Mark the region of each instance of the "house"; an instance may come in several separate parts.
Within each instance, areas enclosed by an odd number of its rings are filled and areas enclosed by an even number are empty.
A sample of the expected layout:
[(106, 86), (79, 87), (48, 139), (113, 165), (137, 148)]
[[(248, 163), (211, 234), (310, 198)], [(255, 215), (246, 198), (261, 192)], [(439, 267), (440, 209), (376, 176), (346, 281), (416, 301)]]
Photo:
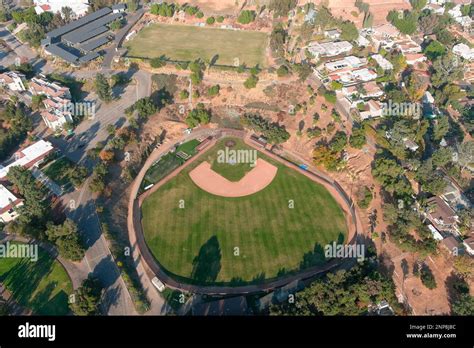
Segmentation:
[(112, 12), (115, 13), (121, 13), (125, 12), (127, 7), (125, 3), (120, 3), (112, 6)]
[(324, 36), (329, 39), (334, 40), (340, 39), (341, 33), (338, 29), (332, 29), (330, 30), (325, 30), (324, 32)]
[(432, 12), (432, 13), (441, 15), (444, 14), (445, 9), (444, 8), (444, 7), (439, 4), (435, 3), (430, 3), (426, 5), (424, 9), (426, 9)]
[(414, 41), (410, 39), (403, 39), (405, 40), (400, 40), (395, 42), (396, 47), (405, 55), (408, 54), (420, 53), (422, 50), (421, 46)]
[(18, 198), (12, 193), (4, 186), (0, 184), (0, 222), (7, 223), (16, 219), (19, 215), (16, 208), (23, 206), (23, 200)]
[(431, 233), (433, 238), (438, 241), (442, 241), (444, 238), (436, 228), (431, 224), (429, 224), (428, 227)]
[(72, 123), (73, 121), (71, 113), (65, 111), (60, 109), (48, 109), (50, 110), (45, 110), (41, 112), (41, 116), (46, 125), (51, 129), (55, 131), (62, 130), (67, 123)]
[(17, 91), (21, 92), (26, 90), (23, 80), (25, 79), (25, 75), (16, 72), (10, 71), (8, 71), (1, 74), (0, 75), (0, 85), (5, 86), (12, 91)]
[(459, 44), (454, 45), (452, 49), (453, 53), (467, 60), (474, 60), (474, 48), (470, 48), (470, 47), (463, 43), (459, 43)]
[(405, 148), (409, 149), (410, 151), (414, 152), (418, 150), (419, 146), (417, 143), (412, 140), (407, 138), (403, 138), (403, 142), (405, 146)]
[(392, 63), (379, 54), (375, 54), (371, 56), (372, 59), (376, 61), (379, 66), (384, 70), (392, 70), (393, 68), (393, 67)]
[(369, 119), (371, 118), (382, 117), (383, 113), (383, 108), (381, 103), (377, 101), (373, 100), (369, 100), (365, 105), (365, 110), (361, 111), (359, 111), (359, 115), (362, 121), (363, 120)]
[(409, 54), (405, 54), (406, 61), (408, 65), (415, 65), (415, 64), (423, 62), (427, 60), (427, 57), (420, 53), (407, 53)]
[(60, 0), (34, 0), (33, 2), (35, 6), (35, 10), (38, 15), (46, 11), (54, 13), (61, 13), (62, 8), (66, 6), (72, 9), (73, 17), (77, 18), (84, 16), (87, 12), (89, 8), (89, 3), (85, 0), (66, 0), (68, 1)]
[(71, 94), (69, 88), (60, 85), (54, 82), (50, 82), (43, 78), (37, 78), (35, 77), (30, 80), (29, 86), (30, 92), (34, 95), (45, 95), (48, 97), (63, 97), (61, 98), (71, 99)]
[(14, 157), (15, 159), (14, 161), (5, 166), (0, 166), (0, 181), (5, 181), (10, 168), (16, 166), (20, 166), (28, 169), (32, 167), (36, 166), (42, 162), (48, 155), (54, 151), (54, 146), (49, 142), (44, 140), (40, 140), (35, 143), (15, 153)]
[(378, 98), (384, 95), (384, 91), (373, 81), (371, 81), (355, 86), (343, 87), (342, 90), (343, 94), (352, 102), (352, 96), (358, 96), (361, 98)]
[(464, 240), (463, 243), (464, 246), (466, 251), (469, 255), (474, 256), (474, 236), (470, 236), (470, 237)]
[(371, 43), (367, 38), (361, 35), (360, 34), (356, 40), (357, 45), (360, 47), (368, 47)]
[(427, 218), (439, 232), (458, 233), (458, 228), (457, 224), (459, 220), (459, 218), (455, 211), (439, 196), (431, 197), (427, 202), (431, 210), (427, 214)]
[(387, 48), (391, 48), (394, 44), (394, 40), (400, 36), (400, 31), (396, 27), (389, 23), (385, 23), (385, 24), (374, 27), (371, 35), (371, 39), (374, 45), (375, 50), (378, 51), (380, 47)]
[(337, 42), (332, 42), (322, 43), (314, 42), (310, 43), (307, 49), (313, 56), (317, 58), (322, 57), (330, 57), (348, 53), (353, 49), (353, 45), (346, 41), (341, 41)]
[(353, 69), (361, 67), (366, 64), (367, 64), (367, 59), (363, 58), (359, 58), (354, 56), (348, 56), (341, 59), (334, 61), (332, 61), (325, 63), (325, 68), (330, 72), (332, 72), (345, 69)]
[(461, 248), (461, 243), (452, 235), (449, 236), (441, 241), (441, 244), (444, 248), (448, 250), (450, 254), (457, 255), (459, 255), (459, 252)]
[(441, 194), (441, 198), (453, 209), (457, 211), (465, 209), (471, 209), (471, 204), (469, 200), (463, 193), (462, 189), (452, 180), (447, 176), (445, 176), (444, 179), (447, 183), (444, 192)]

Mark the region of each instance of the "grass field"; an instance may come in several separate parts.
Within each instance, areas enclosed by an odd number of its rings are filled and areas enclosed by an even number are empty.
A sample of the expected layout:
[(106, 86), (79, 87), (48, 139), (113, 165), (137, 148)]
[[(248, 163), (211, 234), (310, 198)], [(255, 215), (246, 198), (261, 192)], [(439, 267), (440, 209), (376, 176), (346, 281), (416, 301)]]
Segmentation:
[(43, 250), (39, 249), (39, 256), (37, 261), (33, 263), (30, 259), (14, 258), (0, 258), (0, 282), (12, 293), (13, 297), (19, 304), (32, 310), (34, 314), (41, 315), (65, 315), (69, 313), (68, 302), (68, 297), (72, 292), (72, 284), (67, 273), (60, 263), (50, 257), (48, 253)]
[[(347, 230), (342, 210), (326, 189), (295, 171), (260, 154), (265, 159), (278, 167), (278, 172), (272, 183), (260, 192), (250, 196), (235, 198), (226, 198), (212, 195), (200, 189), (193, 183), (187, 173), (204, 160), (212, 160), (212, 154), (223, 148), (227, 139), (223, 139), (216, 146), (147, 198), (142, 207), (144, 235), (149, 247), (161, 265), (170, 273), (189, 282), (201, 284), (240, 284), (258, 282), (324, 262), (323, 246), (330, 242), (346, 240)], [(239, 147), (246, 147), (240, 139), (234, 139)], [(179, 200), (184, 200), (185, 209), (179, 208)], [(289, 200), (294, 200), (294, 209), (289, 209)], [(236, 247), (240, 255), (235, 255)]]
[(265, 50), (268, 38), (267, 34), (254, 31), (238, 31), (223, 29), (180, 25), (158, 24), (153, 24), (139, 31), (136, 37), (124, 44), (128, 51), (127, 55), (134, 57), (154, 58), (164, 55), (172, 60), (191, 61), (200, 58), (211, 60), (214, 56), (218, 54), (217, 64), (226, 65), (245, 64), (249, 66), (259, 65), (265, 68)]

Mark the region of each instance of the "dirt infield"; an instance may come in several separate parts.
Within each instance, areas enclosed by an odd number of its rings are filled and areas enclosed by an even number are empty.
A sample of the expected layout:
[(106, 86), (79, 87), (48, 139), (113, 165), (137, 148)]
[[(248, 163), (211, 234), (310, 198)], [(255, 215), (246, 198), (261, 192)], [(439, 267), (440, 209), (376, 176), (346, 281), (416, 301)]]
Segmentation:
[(255, 167), (240, 180), (236, 182), (230, 181), (211, 169), (211, 165), (207, 162), (203, 162), (190, 172), (189, 175), (193, 182), (201, 189), (214, 195), (226, 197), (241, 197), (253, 194), (265, 188), (272, 182), (276, 175), (278, 168), (275, 166), (262, 159), (258, 159)]

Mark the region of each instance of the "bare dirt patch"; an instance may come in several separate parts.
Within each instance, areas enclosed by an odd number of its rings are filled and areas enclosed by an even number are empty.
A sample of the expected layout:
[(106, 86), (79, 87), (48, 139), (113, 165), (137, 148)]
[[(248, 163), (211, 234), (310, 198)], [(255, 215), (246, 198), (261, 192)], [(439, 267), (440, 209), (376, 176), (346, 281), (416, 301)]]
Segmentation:
[(270, 184), (276, 176), (278, 168), (275, 166), (262, 159), (258, 159), (255, 167), (240, 180), (236, 182), (230, 181), (211, 169), (211, 165), (207, 162), (203, 162), (190, 172), (189, 175), (195, 184), (203, 190), (217, 196), (230, 197), (241, 197), (253, 194), (262, 190)]

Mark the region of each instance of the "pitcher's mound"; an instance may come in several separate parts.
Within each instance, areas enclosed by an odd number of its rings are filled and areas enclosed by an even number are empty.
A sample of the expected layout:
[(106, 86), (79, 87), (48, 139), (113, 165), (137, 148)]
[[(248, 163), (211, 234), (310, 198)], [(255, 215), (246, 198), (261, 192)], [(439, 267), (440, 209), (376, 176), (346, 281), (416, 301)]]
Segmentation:
[(230, 181), (211, 169), (211, 165), (207, 162), (203, 162), (189, 173), (191, 179), (201, 189), (214, 195), (226, 197), (240, 197), (253, 194), (263, 189), (271, 183), (276, 176), (278, 168), (264, 160), (260, 158), (257, 161), (256, 166), (243, 177), (240, 181), (236, 182)]

